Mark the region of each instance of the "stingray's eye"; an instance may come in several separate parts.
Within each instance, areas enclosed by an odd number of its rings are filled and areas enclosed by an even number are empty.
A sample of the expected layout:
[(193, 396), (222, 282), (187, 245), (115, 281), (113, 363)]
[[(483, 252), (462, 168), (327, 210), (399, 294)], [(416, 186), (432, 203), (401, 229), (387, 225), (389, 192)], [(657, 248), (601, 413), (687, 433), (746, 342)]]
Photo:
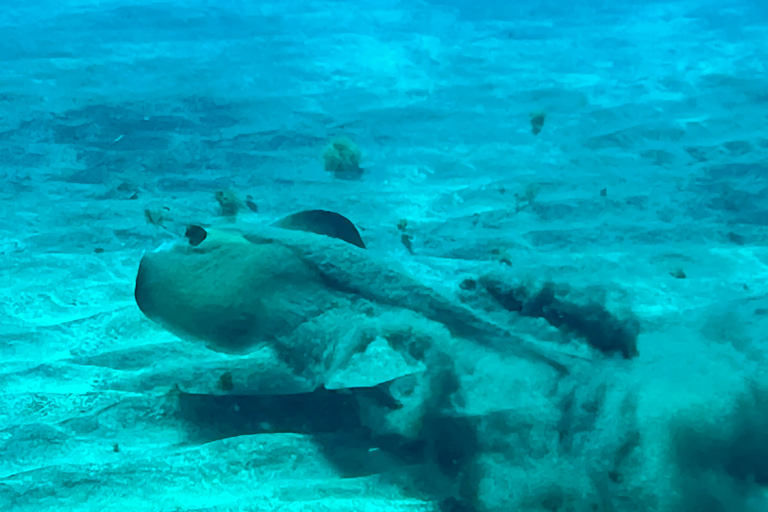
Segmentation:
[(207, 233), (205, 229), (199, 226), (195, 225), (191, 225), (187, 227), (185, 234), (186, 238), (189, 240), (189, 244), (193, 247), (199, 246), (207, 237)]

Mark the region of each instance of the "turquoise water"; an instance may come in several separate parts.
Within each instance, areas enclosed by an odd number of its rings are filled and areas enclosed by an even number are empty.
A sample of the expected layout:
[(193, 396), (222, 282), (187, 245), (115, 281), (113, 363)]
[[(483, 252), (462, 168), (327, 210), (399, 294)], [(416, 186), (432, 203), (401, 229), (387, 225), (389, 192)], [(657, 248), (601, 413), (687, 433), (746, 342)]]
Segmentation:
[(755, 512), (768, 510), (768, 345), (768, 7), (761, 1), (520, 1), (516, 2), (349, 0), (130, 2), (126, 1), (4, 2), (0, 22), (0, 511), (357, 511)]

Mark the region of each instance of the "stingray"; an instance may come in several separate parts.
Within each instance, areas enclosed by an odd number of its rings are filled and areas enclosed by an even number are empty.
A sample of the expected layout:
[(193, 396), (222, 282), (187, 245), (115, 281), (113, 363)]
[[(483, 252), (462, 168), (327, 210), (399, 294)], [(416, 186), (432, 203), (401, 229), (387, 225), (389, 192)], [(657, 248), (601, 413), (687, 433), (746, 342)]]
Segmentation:
[(567, 373), (572, 357), (516, 335), (472, 308), (429, 287), (392, 262), (381, 261), (367, 251), (358, 231), (350, 221), (337, 213), (313, 210), (292, 215), (273, 224), (225, 229), (188, 226), (185, 238), (143, 256), (136, 279), (135, 300), (144, 314), (179, 336), (202, 341), (210, 350), (237, 355), (247, 355), (266, 347), (277, 355), (293, 373), (311, 381), (313, 386), (323, 385), (330, 374), (344, 366), (353, 354), (362, 350), (375, 339), (386, 318), (408, 338), (414, 330), (413, 323), (432, 325), (427, 330), (444, 330), (451, 340), (460, 339), (496, 349), (506, 354), (543, 362), (562, 373)]
[(307, 210), (290, 215), (280, 220), (273, 224), (274, 226), (285, 229), (310, 232), (342, 240), (355, 246), (365, 249), (365, 245), (355, 225), (347, 218), (337, 213), (323, 210)]
[[(358, 230), (350, 220), (338, 213), (324, 210), (308, 210), (292, 214), (275, 222), (273, 226), (284, 229), (309, 232), (334, 238), (344, 241), (358, 247), (365, 249), (366, 247)], [(207, 236), (205, 229), (197, 225), (189, 225), (187, 229), (185, 235), (193, 246), (199, 245)]]

